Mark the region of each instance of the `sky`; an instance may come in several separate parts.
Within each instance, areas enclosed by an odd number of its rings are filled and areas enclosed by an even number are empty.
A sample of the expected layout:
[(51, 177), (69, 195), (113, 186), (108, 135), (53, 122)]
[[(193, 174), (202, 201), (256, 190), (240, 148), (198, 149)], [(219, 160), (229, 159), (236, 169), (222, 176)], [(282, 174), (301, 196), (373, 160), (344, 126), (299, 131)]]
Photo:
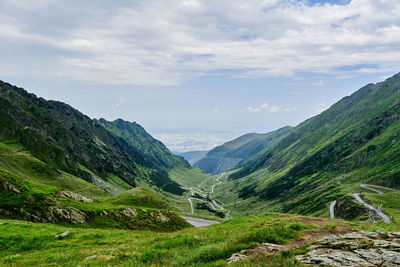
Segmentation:
[(400, 1), (396, 0), (216, 0), (113, 0), (80, 1), (74, 0), (0, 0), (0, 79), (21, 87), (42, 97), (68, 103), (90, 117), (112, 120), (119, 118), (139, 123), (151, 134), (162, 141), (173, 151), (206, 150), (249, 132), (268, 132), (287, 125), (293, 126), (323, 111), (337, 101), (369, 83), (375, 83), (400, 72)]

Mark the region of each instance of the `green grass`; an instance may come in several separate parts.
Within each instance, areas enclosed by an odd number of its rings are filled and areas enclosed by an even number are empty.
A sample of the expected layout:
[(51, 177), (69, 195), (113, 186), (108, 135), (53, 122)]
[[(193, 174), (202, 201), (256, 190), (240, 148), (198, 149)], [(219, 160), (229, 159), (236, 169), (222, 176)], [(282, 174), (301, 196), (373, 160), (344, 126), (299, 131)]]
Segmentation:
[[(299, 224), (295, 221), (295, 217), (282, 217), (278, 215), (264, 215), (252, 217), (235, 219), (216, 225), (200, 228), (190, 228), (171, 233), (161, 233), (145, 231), (140, 231), (70, 227), (48, 224), (40, 224), (11, 220), (0, 220), (5, 224), (0, 224), (0, 264), (29, 265), (63, 265), (73, 266), (91, 264), (98, 266), (150, 266), (211, 266), (224, 265), (232, 253), (253, 247), (262, 242), (270, 242), (280, 244), (286, 244), (301, 234), (305, 228), (312, 228), (316, 226)], [(54, 239), (55, 235), (68, 230), (70, 234), (67, 238), (60, 240)], [(84, 259), (94, 255), (110, 255), (115, 257), (108, 260), (98, 258)]]
[(139, 207), (154, 208), (163, 209), (176, 210), (177, 209), (170, 204), (158, 194), (146, 188), (134, 188), (120, 193), (105, 200), (104, 201), (111, 204), (129, 206)]

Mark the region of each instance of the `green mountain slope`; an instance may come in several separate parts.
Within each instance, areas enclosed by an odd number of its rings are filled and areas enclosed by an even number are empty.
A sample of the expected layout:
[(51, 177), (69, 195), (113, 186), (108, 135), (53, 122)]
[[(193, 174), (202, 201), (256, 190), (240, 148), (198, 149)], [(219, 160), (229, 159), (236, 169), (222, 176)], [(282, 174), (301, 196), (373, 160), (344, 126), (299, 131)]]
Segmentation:
[(103, 119), (96, 121), (105, 128), (119, 137), (123, 139), (133, 147), (137, 150), (141, 152), (150, 163), (154, 166), (160, 166), (167, 169), (171, 169), (177, 167), (183, 167), (190, 168), (188, 162), (181, 157), (173, 154), (163, 143), (155, 139), (149, 134), (145, 130), (143, 127), (134, 122), (129, 122), (119, 119), (109, 122)]
[(344, 98), (322, 113), (304, 122), (292, 129), (290, 133), (273, 146), (266, 148), (253, 157), (242, 164), (240, 170), (230, 175), (231, 187), (242, 200), (243, 209), (249, 209), (249, 205), (254, 210), (265, 209), (306, 214), (325, 214), (330, 201), (341, 199), (360, 189), (358, 185), (363, 182), (384, 185), (400, 189), (400, 74), (377, 84), (370, 84), (362, 88), (350, 96)]
[(206, 156), (204, 157), (194, 165), (210, 173), (215, 174), (224, 172), (233, 169), (239, 165), (242, 161), (247, 159), (264, 149), (274, 145), (278, 139), (279, 140), (285, 136), (291, 131), (291, 127), (285, 127), (276, 131), (264, 134), (260, 134), (254, 133), (246, 134), (235, 139), (220, 146), (218, 146), (208, 152)]
[(93, 183), (101, 183), (95, 176), (106, 182), (114, 182), (132, 187), (146, 184), (150, 186), (156, 186), (166, 191), (177, 194), (183, 194), (183, 189), (168, 177), (168, 170), (176, 166), (189, 167), (188, 163), (183, 159), (172, 154), (159, 142), (146, 133), (140, 126), (119, 120), (109, 123), (104, 120), (93, 120), (66, 104), (55, 101), (47, 101), (10, 84), (0, 82), (0, 136), (18, 142), (35, 157), (45, 163), (55, 171), (63, 171), (69, 173)]
[(177, 154), (183, 157), (193, 166), (199, 161), (205, 157), (208, 152), (209, 151), (187, 151), (189, 152), (177, 153)]

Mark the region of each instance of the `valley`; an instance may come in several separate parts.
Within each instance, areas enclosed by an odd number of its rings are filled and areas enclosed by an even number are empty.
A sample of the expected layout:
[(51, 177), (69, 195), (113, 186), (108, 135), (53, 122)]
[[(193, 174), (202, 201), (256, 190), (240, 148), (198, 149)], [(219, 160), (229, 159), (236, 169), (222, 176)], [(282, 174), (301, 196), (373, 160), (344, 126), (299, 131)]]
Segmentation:
[[(267, 134), (247, 134), (208, 151), (189, 152), (193, 165), (205, 168), (193, 168), (183, 157), (172, 154), (164, 144), (153, 138), (138, 124), (120, 119), (114, 121), (91, 119), (66, 104), (44, 100), (6, 83), (1, 83), (0, 132), (0, 229), (0, 264), (33, 265), (53, 265), (67, 261), (73, 265), (120, 265), (223, 266), (232, 261), (233, 266), (242, 262), (252, 266), (273, 264), (284, 265), (292, 261), (297, 266), (314, 259), (308, 253), (311, 243), (330, 235), (364, 231), (388, 230), (393, 237), (400, 228), (399, 145), (400, 122), (399, 118), (400, 76), (396, 75), (384, 82), (364, 87), (349, 97), (343, 99), (329, 109), (295, 127), (285, 127)], [(368, 239), (371, 234), (365, 234), (361, 239)]]

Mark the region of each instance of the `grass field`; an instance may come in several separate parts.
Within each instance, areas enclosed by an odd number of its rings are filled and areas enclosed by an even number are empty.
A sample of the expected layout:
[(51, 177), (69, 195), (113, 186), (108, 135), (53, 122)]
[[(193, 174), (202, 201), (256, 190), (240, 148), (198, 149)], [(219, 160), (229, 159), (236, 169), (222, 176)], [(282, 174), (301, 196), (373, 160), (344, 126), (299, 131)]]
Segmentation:
[[(269, 242), (279, 244), (287, 244), (292, 240), (303, 235), (305, 231), (320, 229), (338, 229), (342, 227), (365, 229), (382, 229), (388, 225), (372, 225), (364, 223), (350, 223), (338, 220), (326, 220), (275, 214), (269, 214), (235, 219), (216, 225), (200, 228), (190, 228), (171, 233), (109, 229), (96, 229), (64, 226), (49, 224), (41, 224), (12, 220), (0, 220), (0, 261), (3, 266), (7, 264), (37, 266), (42, 265), (87, 266), (224, 266), (232, 253), (245, 249), (254, 247), (263, 242)], [(295, 251), (276, 257), (250, 260), (246, 262), (247, 266), (256, 266), (262, 261), (270, 266), (279, 262), (296, 264), (293, 257)], [(69, 235), (63, 239), (56, 239), (55, 235), (69, 230)]]

